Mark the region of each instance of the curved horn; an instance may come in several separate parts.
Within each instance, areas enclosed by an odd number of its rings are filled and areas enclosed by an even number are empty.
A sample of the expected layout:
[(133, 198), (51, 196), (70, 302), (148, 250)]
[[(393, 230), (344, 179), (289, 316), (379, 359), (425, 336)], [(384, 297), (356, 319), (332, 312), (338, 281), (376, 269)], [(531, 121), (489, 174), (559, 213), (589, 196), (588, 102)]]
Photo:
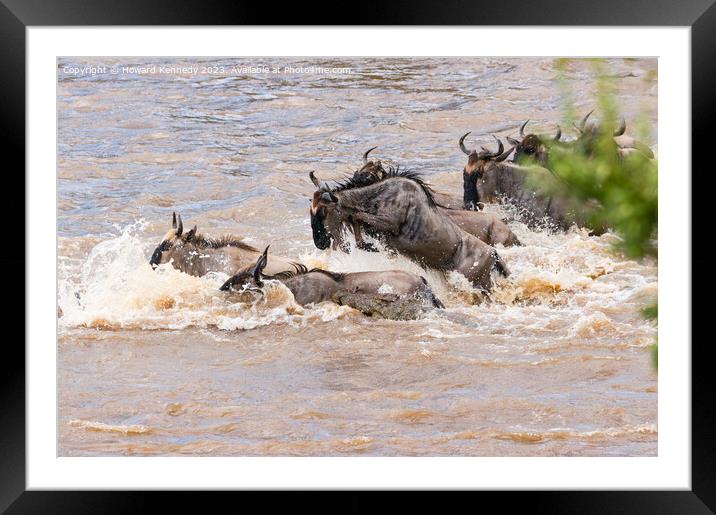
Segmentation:
[(594, 109), (591, 110), (591, 111), (586, 114), (582, 120), (580, 125), (579, 128), (580, 132), (583, 132), (584, 128), (586, 124), (587, 120), (594, 111)]
[(263, 282), (261, 278), (263, 270), (264, 270), (267, 264), (267, 253), (270, 246), (269, 244), (265, 249), (262, 254), (257, 261), (252, 271), (252, 274), (255, 282), (259, 287), (263, 287)]
[(172, 224), (172, 228), (176, 229), (177, 227), (177, 223), (176, 214), (177, 213), (173, 212)]
[(498, 145), (498, 150), (494, 153), (494, 157), (495, 157), (503, 153), (504, 149), (504, 146), (500, 139), (494, 135), (493, 134), (493, 138), (497, 141)]
[(181, 215), (178, 215), (178, 226), (176, 230), (176, 234), (179, 236), (181, 236), (183, 232), (183, 224), (182, 220)]
[(498, 145), (498, 149), (495, 153), (490, 151), (484, 147), (482, 147), (484, 151), (480, 153), (480, 157), (490, 159), (499, 156), (504, 150), (503, 144), (500, 139), (493, 135), (493, 138), (497, 141)]
[(466, 154), (466, 155), (470, 155), (472, 153), (466, 149), (464, 145), (464, 141), (465, 137), (472, 133), (470, 132), (472, 131), (465, 133), (459, 140), (459, 146), (462, 152)]
[(572, 123), (573, 126), (577, 131), (580, 135), (584, 132), (583, 131), (576, 123)]
[(309, 176), (313, 184), (321, 191), (330, 191), (330, 187), (324, 182), (326, 181), (319, 180), (315, 175), (315, 171), (311, 171), (310, 173), (309, 171)]
[(368, 164), (368, 154), (372, 151), (378, 147), (376, 145), (368, 150), (363, 154), (363, 162), (364, 164)]
[(553, 139), (556, 143), (557, 142), (560, 140), (561, 136), (561, 128), (558, 124), (557, 127), (557, 132)]
[(525, 136), (524, 129), (527, 124), (530, 120), (529, 119), (525, 121), (520, 128), (520, 136), (524, 138)]
[(614, 135), (615, 137), (623, 135), (626, 129), (626, 123), (624, 118), (622, 118), (621, 121), (620, 126), (614, 131)]
[(505, 160), (512, 152), (515, 148), (514, 146), (508, 149), (504, 152), (494, 158), (495, 163), (496, 162), (500, 162)]

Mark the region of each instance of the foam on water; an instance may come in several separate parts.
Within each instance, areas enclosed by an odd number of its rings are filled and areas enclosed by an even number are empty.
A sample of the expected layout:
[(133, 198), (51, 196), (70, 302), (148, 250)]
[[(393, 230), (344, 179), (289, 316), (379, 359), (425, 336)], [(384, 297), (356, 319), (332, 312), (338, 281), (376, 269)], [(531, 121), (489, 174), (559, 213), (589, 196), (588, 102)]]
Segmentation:
[(314, 320), (329, 321), (351, 312), (351, 308), (324, 303), (309, 311), (296, 303), (290, 290), (277, 281), (268, 281), (263, 295), (250, 297), (228, 294), (218, 289), (229, 277), (222, 273), (210, 273), (203, 277), (194, 277), (176, 270), (168, 263), (153, 269), (148, 262), (153, 246), (139, 237), (145, 223), (139, 222), (123, 229), (119, 236), (100, 242), (89, 253), (86, 259), (79, 267), (66, 264), (60, 267), (58, 301), (63, 316), (59, 319), (60, 329), (75, 327), (92, 327), (100, 329), (181, 329), (189, 327), (213, 327), (226, 330), (249, 329), (274, 323), (301, 325)]
[[(655, 266), (625, 260), (610, 250), (615, 236), (589, 237), (585, 231), (576, 229), (563, 233), (530, 230), (517, 222), (510, 225), (518, 234), (524, 246), (497, 249), (512, 272), (508, 279), (493, 273), (494, 289), (489, 297), (475, 289), (461, 274), (425, 269), (405, 257), (384, 251), (370, 252), (354, 249), (348, 254), (338, 251), (304, 251), (297, 256), (304, 265), (340, 272), (403, 270), (423, 276), (448, 309), (428, 315), (432, 320), (440, 320), (438, 331), (446, 337), (463, 333), (467, 327), (493, 334), (530, 336), (549, 333), (561, 328), (565, 338), (616, 337), (635, 332), (634, 319), (622, 324), (614, 317), (629, 309), (635, 312), (657, 296)], [(228, 277), (222, 273), (211, 273), (203, 277), (195, 277), (182, 273), (166, 263), (153, 270), (148, 262), (155, 243), (146, 233), (147, 223), (140, 221), (118, 230), (118, 235), (104, 239), (92, 247), (84, 260), (65, 260), (61, 262), (59, 277), (60, 328), (87, 327), (102, 329), (181, 329), (193, 327), (227, 330), (248, 330), (272, 324), (285, 324), (296, 327), (342, 318), (355, 310), (328, 302), (308, 307), (298, 306), (289, 290), (278, 281), (268, 281), (263, 295), (227, 294), (218, 288)], [(641, 346), (650, 340), (638, 337), (653, 333), (653, 327), (644, 321), (638, 324), (635, 342)]]

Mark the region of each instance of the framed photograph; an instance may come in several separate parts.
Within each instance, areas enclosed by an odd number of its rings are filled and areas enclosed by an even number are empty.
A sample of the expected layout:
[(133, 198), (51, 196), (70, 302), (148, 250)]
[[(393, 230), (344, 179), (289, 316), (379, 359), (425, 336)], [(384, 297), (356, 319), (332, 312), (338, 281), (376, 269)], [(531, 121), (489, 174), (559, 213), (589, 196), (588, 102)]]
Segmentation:
[(89, 490), (251, 490), (260, 489), (539, 490), (539, 508), (552, 512), (709, 513), (714, 505), (711, 384), (705, 343), (692, 345), (692, 236), (710, 217), (691, 195), (692, 148), (703, 148), (712, 126), (715, 8), (708, 1), (654, 6), (636, 13), (563, 2), (504, 10), (476, 4), (457, 13), (420, 6), (403, 15), (378, 13), (380, 26), (252, 26), (266, 14), (252, 6), (241, 25), (227, 26), (197, 4), (167, 12), (131, 9), (119, 14), (102, 5), (6, 3), (2, 15), (6, 75), (3, 112), (8, 152), (25, 156), (26, 255), (7, 259), (8, 267), (25, 265), (27, 298), (25, 348), (16, 347), (13, 363), (26, 363), (6, 376), (1, 508), (16, 512), (129, 510), (139, 496)]

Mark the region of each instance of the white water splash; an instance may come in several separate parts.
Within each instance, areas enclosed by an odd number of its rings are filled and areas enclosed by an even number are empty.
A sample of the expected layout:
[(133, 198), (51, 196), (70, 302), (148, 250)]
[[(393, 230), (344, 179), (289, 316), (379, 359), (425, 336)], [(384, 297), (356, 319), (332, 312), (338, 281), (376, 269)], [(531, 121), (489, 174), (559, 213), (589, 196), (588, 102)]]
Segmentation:
[[(459, 335), (468, 327), (493, 334), (540, 335), (562, 328), (565, 338), (589, 338), (596, 335), (614, 338), (634, 330), (633, 323), (614, 322), (611, 315), (631, 305), (634, 312), (656, 297), (655, 265), (626, 261), (609, 251), (613, 236), (591, 237), (579, 230), (556, 234), (543, 231), (531, 231), (520, 224), (513, 224), (524, 246), (498, 249), (511, 271), (509, 279), (493, 274), (494, 290), (488, 297), (475, 288), (460, 274), (427, 270), (403, 256), (384, 252), (370, 252), (354, 249), (350, 252), (312, 250), (301, 254), (298, 259), (307, 266), (342, 272), (401, 270), (423, 276), (448, 309), (435, 314)], [(304, 308), (296, 303), (290, 291), (278, 281), (268, 281), (262, 295), (240, 296), (219, 291), (219, 287), (228, 277), (222, 273), (212, 273), (200, 278), (187, 275), (166, 264), (153, 270), (148, 261), (155, 244), (144, 233), (147, 224), (142, 221), (118, 230), (118, 235), (101, 241), (92, 247), (83, 261), (61, 262), (59, 281), (60, 328), (87, 327), (102, 329), (181, 329), (193, 327), (227, 330), (248, 330), (273, 324), (284, 324), (297, 327), (340, 319), (354, 310), (328, 302)], [(635, 339), (641, 346), (654, 329), (644, 320)], [(443, 334), (450, 334), (451, 329), (443, 327)]]

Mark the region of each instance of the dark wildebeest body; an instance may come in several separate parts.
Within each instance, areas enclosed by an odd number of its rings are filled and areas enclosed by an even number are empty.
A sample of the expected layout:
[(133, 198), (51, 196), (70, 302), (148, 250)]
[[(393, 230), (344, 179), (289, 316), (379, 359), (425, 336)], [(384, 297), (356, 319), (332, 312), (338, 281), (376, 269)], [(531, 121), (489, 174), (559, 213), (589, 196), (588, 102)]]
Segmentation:
[(293, 272), (285, 272), (273, 275), (263, 275), (267, 256), (268, 246), (252, 269), (244, 271), (234, 276), (222, 285), (221, 291), (240, 290), (247, 287), (263, 287), (263, 279), (280, 280), (292, 293), (297, 303), (304, 305), (330, 301), (353, 307), (367, 314), (377, 314), (387, 318), (407, 319), (416, 317), (427, 308), (444, 307), (434, 294), (423, 277), (407, 272), (398, 270), (345, 273), (337, 273), (319, 269), (308, 270), (304, 265), (296, 265)]
[[(436, 192), (432, 192), (435, 202), (439, 207), (440, 212), (447, 216), (463, 230), (490, 245), (501, 244), (505, 246), (520, 245), (519, 240), (504, 222), (492, 214), (464, 210), (462, 199), (456, 195)], [(356, 234), (354, 225), (346, 226), (342, 221), (338, 206), (319, 206), (319, 192), (314, 193), (310, 212), (314, 243), (318, 249), (325, 249), (332, 243), (333, 249), (339, 248), (346, 250), (345, 237), (346, 229), (354, 232), (358, 248), (366, 250), (376, 250), (368, 243), (363, 241), (360, 232)], [(363, 154), (363, 166), (353, 173), (352, 181), (361, 185), (366, 185), (381, 181), (390, 176), (393, 169), (386, 170), (380, 161), (368, 160), (367, 155), (377, 147), (373, 147)], [(311, 173), (311, 180), (318, 189), (322, 189), (322, 183)], [(376, 237), (371, 228), (367, 227), (365, 233)]]
[(464, 231), (476, 237), (489, 245), (494, 246), (499, 244), (506, 247), (511, 246), (518, 246), (522, 244), (517, 237), (504, 221), (494, 214), (481, 211), (471, 211), (459, 209), (447, 209), (439, 208), (440, 212), (447, 216), (454, 223)]
[[(493, 214), (477, 212), (471, 208), (481, 208), (481, 206), (471, 205), (470, 209), (466, 209), (462, 199), (457, 195), (433, 191), (433, 197), (441, 212), (448, 217), (463, 230), (490, 245), (501, 244), (505, 246), (520, 245), (519, 240), (504, 222)], [(353, 178), (359, 181), (367, 183), (380, 181), (388, 177), (388, 173), (382, 165), (381, 161), (369, 161), (367, 155), (377, 147), (373, 147), (363, 154), (363, 167), (355, 172)]]
[(319, 189), (319, 205), (335, 206), (342, 221), (357, 228), (364, 227), (374, 232), (387, 246), (425, 266), (445, 271), (455, 270), (468, 278), (474, 285), (488, 292), (491, 288), (491, 271), (495, 269), (506, 277), (509, 272), (494, 248), (462, 230), (438, 209), (431, 192), (418, 175), (412, 172), (391, 170), (387, 178), (381, 181), (365, 185), (350, 180), (333, 190)]
[[(196, 225), (189, 232), (184, 232), (181, 217), (173, 214), (172, 229), (167, 232), (162, 241), (155, 250), (150, 260), (152, 267), (171, 262), (173, 267), (187, 274), (199, 277), (203, 276), (210, 272), (220, 272), (229, 275), (235, 274), (243, 268), (252, 266), (261, 254), (259, 250), (244, 242), (238, 237), (229, 235), (213, 238), (198, 234)], [(280, 257), (272, 256), (267, 265), (268, 273), (274, 274), (285, 271), (293, 270), (294, 263)]]

